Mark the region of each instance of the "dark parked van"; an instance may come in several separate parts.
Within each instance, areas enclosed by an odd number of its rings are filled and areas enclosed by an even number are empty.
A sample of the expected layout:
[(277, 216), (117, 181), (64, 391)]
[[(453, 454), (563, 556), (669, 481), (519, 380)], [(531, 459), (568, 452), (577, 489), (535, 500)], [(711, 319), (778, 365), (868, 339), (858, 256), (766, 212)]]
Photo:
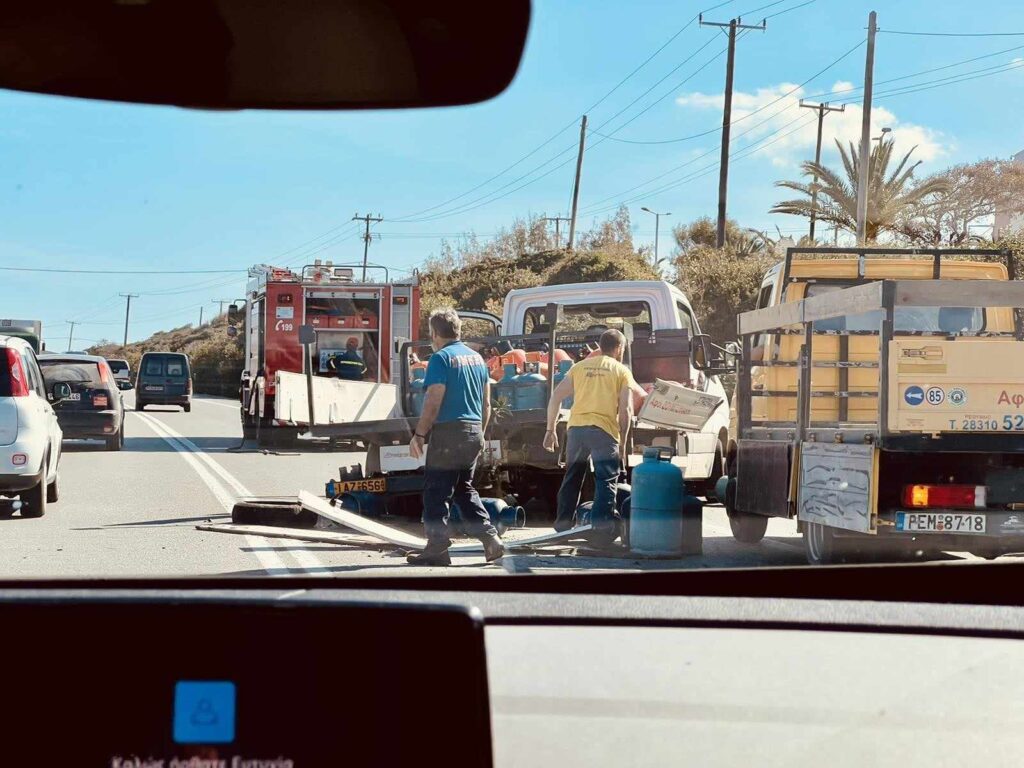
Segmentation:
[(142, 411), (147, 404), (180, 405), (186, 413), (191, 410), (192, 381), (188, 356), (181, 353), (159, 352), (147, 352), (142, 355), (138, 370), (135, 391), (135, 411)]

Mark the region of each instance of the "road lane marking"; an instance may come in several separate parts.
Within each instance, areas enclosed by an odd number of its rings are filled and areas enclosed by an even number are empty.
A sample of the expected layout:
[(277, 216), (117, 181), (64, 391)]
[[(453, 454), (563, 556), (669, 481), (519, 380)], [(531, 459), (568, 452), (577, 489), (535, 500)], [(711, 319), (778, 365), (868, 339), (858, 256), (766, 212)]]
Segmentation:
[(237, 412), (240, 410), (240, 403), (233, 401), (222, 401), (210, 398), (202, 398), (194, 397), (192, 402), (203, 403), (229, 408)]
[[(232, 511), (237, 496), (253, 496), (245, 486), (191, 441), (151, 415), (139, 412), (135, 414), (148, 424), (155, 432), (184, 457), (228, 512)], [(263, 537), (245, 536), (246, 540), (265, 569), (272, 574), (293, 572), (275, 549), (275, 545)], [(300, 547), (290, 551), (302, 569), (311, 574), (324, 574), (328, 569), (310, 552)], [(228, 490), (210, 474), (211, 470), (221, 477)], [(229, 494), (228, 489), (234, 489), (236, 496)]]

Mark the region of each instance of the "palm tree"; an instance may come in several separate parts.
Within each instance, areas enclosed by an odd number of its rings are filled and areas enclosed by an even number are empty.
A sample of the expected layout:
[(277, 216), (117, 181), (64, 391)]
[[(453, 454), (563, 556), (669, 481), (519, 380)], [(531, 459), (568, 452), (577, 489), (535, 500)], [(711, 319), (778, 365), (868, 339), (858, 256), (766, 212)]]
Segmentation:
[[(857, 193), (859, 174), (859, 154), (851, 141), (848, 152), (837, 139), (837, 144), (846, 178), (822, 164), (809, 161), (802, 163), (802, 174), (811, 179), (810, 183), (794, 181), (778, 181), (775, 185), (802, 193), (808, 198), (783, 201), (773, 206), (770, 212), (809, 217), (813, 214), (820, 221), (826, 221), (853, 232), (857, 231)], [(916, 146), (906, 154), (890, 174), (888, 167), (892, 158), (893, 142), (882, 139), (872, 151), (869, 158), (869, 175), (866, 237), (868, 241), (877, 240), (879, 233), (896, 229), (896, 222), (907, 209), (920, 204), (924, 199), (936, 193), (945, 191), (948, 185), (943, 179), (928, 180), (918, 185), (912, 183), (913, 173), (921, 161), (910, 164), (910, 158)], [(814, 200), (815, 187), (818, 193)]]

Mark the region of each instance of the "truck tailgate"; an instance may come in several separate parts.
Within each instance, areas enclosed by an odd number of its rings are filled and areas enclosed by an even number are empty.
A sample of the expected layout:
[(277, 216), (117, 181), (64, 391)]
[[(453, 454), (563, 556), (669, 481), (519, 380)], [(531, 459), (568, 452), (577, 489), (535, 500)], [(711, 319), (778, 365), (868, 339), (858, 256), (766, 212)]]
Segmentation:
[[(313, 376), (314, 417), (317, 425), (340, 424), (385, 420), (402, 417), (397, 386), (383, 383), (344, 380)], [(309, 424), (309, 416), (306, 375), (283, 371), (275, 373), (275, 411), (277, 419), (296, 424)]]
[(933, 434), (957, 432), (1024, 432), (1024, 342), (1006, 338), (962, 337), (952, 340), (929, 337), (893, 339), (889, 349), (889, 391), (888, 426), (892, 432)]

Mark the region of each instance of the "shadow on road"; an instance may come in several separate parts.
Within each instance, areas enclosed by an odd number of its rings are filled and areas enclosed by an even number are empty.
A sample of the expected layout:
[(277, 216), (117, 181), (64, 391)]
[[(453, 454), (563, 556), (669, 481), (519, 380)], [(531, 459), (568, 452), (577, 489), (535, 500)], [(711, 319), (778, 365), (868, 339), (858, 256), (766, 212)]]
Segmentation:
[[(148, 453), (155, 452), (176, 452), (180, 450), (171, 445), (161, 437), (156, 436), (150, 437), (126, 437), (123, 451)], [(225, 451), (238, 445), (241, 438), (225, 437), (200, 437), (188, 436), (189, 440), (205, 451)]]

